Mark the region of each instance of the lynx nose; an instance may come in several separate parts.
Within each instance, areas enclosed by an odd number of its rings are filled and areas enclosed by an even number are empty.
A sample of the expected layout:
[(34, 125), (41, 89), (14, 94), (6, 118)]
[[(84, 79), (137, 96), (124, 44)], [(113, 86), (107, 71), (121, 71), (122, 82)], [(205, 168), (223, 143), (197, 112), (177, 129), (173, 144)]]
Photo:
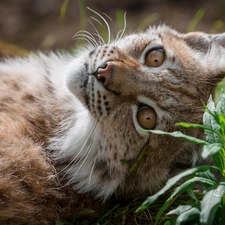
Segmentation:
[(98, 72), (97, 79), (103, 82), (104, 86), (107, 86), (109, 83), (112, 77), (113, 64), (111, 62), (107, 62), (106, 65), (106, 67), (104, 68), (99, 68), (97, 72), (97, 74)]

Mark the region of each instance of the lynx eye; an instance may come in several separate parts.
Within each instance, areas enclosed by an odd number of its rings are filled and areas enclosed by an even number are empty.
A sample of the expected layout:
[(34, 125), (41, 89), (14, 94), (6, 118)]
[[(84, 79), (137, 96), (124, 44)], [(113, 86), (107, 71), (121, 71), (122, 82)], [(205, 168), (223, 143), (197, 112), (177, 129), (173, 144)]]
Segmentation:
[(156, 48), (158, 49), (153, 49), (148, 52), (147, 53), (145, 57), (145, 64), (150, 67), (156, 67), (161, 66), (165, 59), (165, 53), (163, 49), (161, 48)]
[(148, 129), (148, 130), (153, 128), (155, 126), (157, 118), (155, 111), (150, 107), (148, 106), (141, 106), (138, 111), (137, 115), (137, 119), (140, 126), (144, 129)]

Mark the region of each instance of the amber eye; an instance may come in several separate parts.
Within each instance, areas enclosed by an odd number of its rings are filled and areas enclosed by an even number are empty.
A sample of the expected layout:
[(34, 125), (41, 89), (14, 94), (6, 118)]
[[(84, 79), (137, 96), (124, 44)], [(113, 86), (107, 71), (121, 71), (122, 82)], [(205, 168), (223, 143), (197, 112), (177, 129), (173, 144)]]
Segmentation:
[(141, 106), (138, 111), (137, 118), (139, 125), (144, 129), (151, 129), (155, 126), (157, 118), (156, 114), (154, 110), (148, 106)]
[(150, 67), (156, 67), (161, 66), (165, 59), (165, 54), (163, 49), (161, 48), (159, 48), (157, 49), (150, 50), (149, 53), (148, 51), (145, 57), (145, 64)]

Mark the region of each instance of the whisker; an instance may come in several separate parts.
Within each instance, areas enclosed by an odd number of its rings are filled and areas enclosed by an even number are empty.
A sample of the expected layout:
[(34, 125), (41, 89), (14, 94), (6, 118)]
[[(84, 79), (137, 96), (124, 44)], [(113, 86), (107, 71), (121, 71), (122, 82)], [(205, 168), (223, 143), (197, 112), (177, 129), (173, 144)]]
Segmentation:
[(77, 37), (73, 40), (82, 40), (95, 47), (95, 45), (89, 40), (85, 38), (81, 37)]
[(105, 18), (95, 11), (88, 7), (87, 8), (87, 9), (99, 16), (104, 22), (107, 28), (108, 34), (108, 44), (109, 44), (111, 40), (110, 39), (111, 35), (111, 31), (108, 23), (105, 19)]
[[(72, 167), (76, 162), (77, 157), (79, 156), (87, 144), (90, 140), (90, 138), (91, 138), (94, 131), (96, 127), (97, 123), (97, 121), (95, 121), (95, 124), (94, 122), (93, 126), (90, 131), (89, 135), (88, 135), (86, 140), (82, 147), (76, 155), (70, 162), (70, 163), (63, 168), (59, 173), (59, 174), (64, 172), (64, 171), (70, 167)], [(63, 179), (65, 176), (64, 174)], [(67, 174), (66, 172), (65, 174)]]
[(110, 16), (109, 17), (106, 13), (102, 12), (102, 14), (106, 16), (112, 23), (113, 21)]
[[(99, 40), (99, 44), (102, 45), (104, 45), (104, 41), (99, 32), (95, 25), (89, 20), (90, 23), (96, 32), (96, 36), (97, 36)], [(94, 17), (93, 19), (95, 19)]]
[(73, 36), (73, 40), (74, 39), (77, 37), (85, 37), (90, 40), (93, 44), (93, 45), (97, 47), (98, 45), (98, 44), (94, 37), (90, 32), (84, 30), (82, 30), (78, 32)]
[(120, 36), (120, 40), (122, 38), (125, 32), (127, 24), (126, 21), (126, 12), (124, 12), (124, 27)]
[(94, 17), (90, 17), (97, 22), (98, 22), (102, 27), (103, 25), (99, 20)]
[(104, 39), (101, 37), (99, 33), (94, 33), (93, 35), (97, 37), (98, 37), (99, 41), (98, 39), (100, 45), (104, 45), (105, 43), (104, 44)]
[(93, 163), (93, 166), (92, 166), (89, 178), (89, 185), (91, 181), (91, 178), (95, 165), (97, 158), (97, 156), (96, 156)]
[(120, 30), (117, 34), (115, 39), (115, 43), (117, 43), (119, 41), (120, 37), (120, 35), (123, 31), (124, 30)]
[[(90, 153), (92, 148), (91, 147), (93, 143), (93, 140), (89, 145), (89, 146), (86, 150), (81, 159), (83, 159), (84, 158), (84, 160), (83, 161), (77, 170), (73, 177), (75, 177), (82, 167), (86, 161)], [(85, 159), (84, 157), (85, 155), (86, 155)]]
[[(71, 184), (74, 179), (74, 178), (80, 170), (86, 161), (90, 153), (92, 148), (90, 147), (93, 145), (90, 145), (94, 142), (91, 142), (86, 150), (84, 155), (85, 155), (87, 151), (87, 155), (77, 170), (75, 174), (73, 174), (73, 176), (67, 181), (65, 185), (62, 186), (64, 187)], [(72, 166), (71, 167), (69, 170), (71, 170)]]
[(127, 24), (126, 23), (126, 11), (124, 14), (124, 25), (123, 29), (118, 32), (116, 36), (115, 43), (116, 43), (121, 39), (122, 39), (123, 36), (125, 32)]

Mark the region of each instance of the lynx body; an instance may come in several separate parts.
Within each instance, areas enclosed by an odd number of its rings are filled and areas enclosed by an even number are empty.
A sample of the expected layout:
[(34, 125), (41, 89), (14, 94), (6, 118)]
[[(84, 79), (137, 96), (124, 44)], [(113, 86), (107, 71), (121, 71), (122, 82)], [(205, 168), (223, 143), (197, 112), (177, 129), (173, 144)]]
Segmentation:
[[(147, 31), (129, 35), (106, 44), (90, 44), (74, 55), (55, 53), (31, 55), (27, 57), (3, 60), (0, 64), (0, 207), (0, 224), (53, 224), (57, 217), (80, 207), (82, 199), (88, 194), (95, 199), (107, 200), (111, 195), (127, 198), (154, 193), (162, 187), (169, 178), (181, 170), (197, 164), (210, 163), (210, 160), (203, 162), (201, 158), (201, 148), (184, 140), (152, 134), (143, 130), (154, 129), (168, 131), (174, 131), (180, 129), (174, 125), (178, 122), (202, 123), (203, 110), (202, 101), (207, 102), (210, 95), (214, 93), (216, 85), (225, 75), (224, 51), (225, 35), (209, 35), (197, 32), (181, 34), (165, 26), (150, 28)], [(133, 173), (129, 174), (130, 169), (145, 146), (148, 148), (141, 162)], [(199, 130), (185, 130), (186, 133), (204, 139), (204, 134)]]

